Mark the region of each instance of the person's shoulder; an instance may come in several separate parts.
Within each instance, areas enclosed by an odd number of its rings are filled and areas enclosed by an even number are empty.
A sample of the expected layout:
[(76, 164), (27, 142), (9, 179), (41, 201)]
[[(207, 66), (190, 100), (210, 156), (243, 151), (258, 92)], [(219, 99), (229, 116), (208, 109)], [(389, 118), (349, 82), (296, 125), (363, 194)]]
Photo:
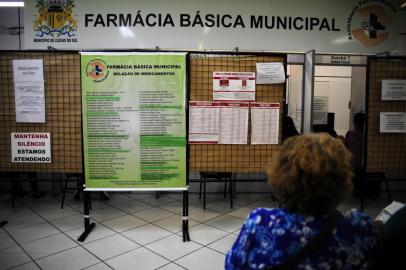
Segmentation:
[(343, 215), (346, 221), (350, 226), (364, 230), (373, 230), (374, 228), (374, 222), (370, 215), (368, 213), (361, 211), (357, 209), (352, 209), (343, 213)]
[(253, 221), (257, 225), (264, 225), (268, 226), (270, 221), (279, 220), (283, 220), (287, 219), (290, 214), (285, 210), (280, 208), (267, 208), (259, 207), (250, 212), (247, 218), (247, 220), (249, 220)]
[(285, 214), (285, 211), (283, 209), (279, 208), (271, 208), (259, 207), (250, 212), (249, 217), (251, 217), (261, 215), (281, 215)]
[(347, 219), (353, 220), (356, 221), (367, 220), (371, 219), (371, 218), (368, 213), (365, 212), (357, 209), (351, 209), (344, 212), (343, 213), (344, 217)]

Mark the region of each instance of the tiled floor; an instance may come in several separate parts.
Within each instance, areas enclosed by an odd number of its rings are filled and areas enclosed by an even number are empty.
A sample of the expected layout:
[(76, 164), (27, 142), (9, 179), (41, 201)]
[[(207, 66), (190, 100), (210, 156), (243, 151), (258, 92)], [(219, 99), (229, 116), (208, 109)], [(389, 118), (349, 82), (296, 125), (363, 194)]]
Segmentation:
[[(0, 230), (0, 269), (70, 269), (138, 269), (142, 270), (155, 269), (167, 270), (184, 269), (223, 269), (225, 255), (235, 239), (244, 219), (251, 210), (259, 206), (277, 207), (277, 203), (272, 201), (269, 194), (237, 194), (234, 209), (230, 209), (228, 200), (219, 195), (207, 195), (207, 210), (202, 210), (202, 204), (197, 195), (190, 195), (189, 225), (191, 242), (182, 242), (181, 224), (182, 200), (181, 194), (162, 194), (158, 200), (153, 193), (110, 193), (110, 201), (104, 201), (93, 195), (91, 217), (96, 224), (95, 228), (83, 243), (76, 240), (83, 230), (82, 201), (74, 201), (72, 194), (68, 194), (64, 209), (60, 209), (60, 200), (49, 196), (36, 200), (26, 196), (19, 200), (13, 210), (7, 194), (0, 194), (0, 220), (6, 219), (9, 223)], [(367, 205), (366, 211), (374, 217), (387, 203), (387, 199), (383, 196)], [(352, 198), (340, 205), (341, 210), (358, 207), (360, 203)]]

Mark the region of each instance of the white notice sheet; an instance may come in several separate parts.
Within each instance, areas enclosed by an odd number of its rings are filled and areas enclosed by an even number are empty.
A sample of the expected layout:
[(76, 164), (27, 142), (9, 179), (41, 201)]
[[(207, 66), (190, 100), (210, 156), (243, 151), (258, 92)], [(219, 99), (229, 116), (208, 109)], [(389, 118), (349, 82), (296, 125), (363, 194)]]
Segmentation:
[(326, 125), (328, 121), (328, 105), (329, 97), (327, 96), (314, 96), (313, 105), (313, 124), (318, 125)]
[(279, 132), (279, 121), (280, 103), (251, 103), (250, 108), (251, 106), (251, 144), (278, 144)]
[(22, 82), (14, 81), (15, 96), (16, 122), (22, 122), (45, 123), (45, 104), (44, 85), (43, 81)]
[(257, 80), (257, 84), (277, 84), (284, 83), (285, 81), (285, 73), (284, 66), (282, 62), (269, 62), (265, 63), (256, 63)]
[(219, 137), (219, 144), (247, 144), (248, 127), (249, 103), (243, 102), (239, 103), (227, 102), (220, 102)]
[(44, 81), (43, 68), (43, 60), (41, 59), (24, 59), (20, 60), (13, 60), (13, 75), (14, 81)]
[(380, 132), (383, 133), (406, 133), (406, 113), (404, 112), (381, 112), (380, 115)]
[(45, 123), (45, 99), (44, 84), (43, 63), (43, 59), (32, 59), (30, 60), (13, 60), (13, 74), (14, 80), (15, 100), (16, 122)]
[(382, 100), (406, 100), (406, 80), (402, 79), (394, 79), (390, 80), (382, 80)]
[(213, 72), (213, 101), (255, 101), (255, 72)]
[(200, 101), (189, 101), (189, 144), (218, 144), (218, 134), (219, 112), (219, 108), (220, 102)]

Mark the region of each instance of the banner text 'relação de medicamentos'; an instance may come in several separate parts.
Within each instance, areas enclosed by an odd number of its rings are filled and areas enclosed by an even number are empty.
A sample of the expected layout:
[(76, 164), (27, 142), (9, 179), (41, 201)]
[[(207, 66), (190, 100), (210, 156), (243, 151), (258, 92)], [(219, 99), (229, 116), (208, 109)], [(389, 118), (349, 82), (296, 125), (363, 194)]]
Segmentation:
[(86, 188), (97, 189), (179, 188), (186, 188), (186, 127), (185, 123), (186, 55), (182, 53), (92, 53), (88, 52), (81, 55), (82, 88), (83, 134)]

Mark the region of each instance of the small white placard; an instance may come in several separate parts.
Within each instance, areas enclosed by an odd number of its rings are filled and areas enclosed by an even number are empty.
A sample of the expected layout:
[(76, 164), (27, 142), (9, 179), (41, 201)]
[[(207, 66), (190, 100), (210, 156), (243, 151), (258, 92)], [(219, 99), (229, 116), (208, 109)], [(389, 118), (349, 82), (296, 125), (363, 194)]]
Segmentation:
[(381, 112), (380, 115), (380, 132), (383, 133), (406, 133), (406, 113), (402, 112)]
[(35, 59), (33, 60), (13, 60), (13, 68), (14, 82), (19, 81), (17, 82), (28, 81), (44, 81), (43, 70), (43, 60), (41, 59)]
[(314, 97), (313, 106), (313, 124), (320, 125), (326, 125), (328, 121), (328, 101), (329, 97), (327, 96), (316, 96)]
[(382, 100), (406, 100), (406, 80), (403, 80), (398, 79), (394, 80), (382, 80), (382, 97), (381, 95)]
[(316, 55), (315, 59), (316, 63), (317, 64), (321, 64), (350, 65), (359, 65), (366, 64), (366, 58), (365, 56), (343, 55)]
[(51, 154), (50, 137), (50, 133), (11, 133), (12, 163), (51, 163)]
[(285, 77), (285, 73), (284, 66), (282, 62), (268, 62), (266, 63), (256, 63), (256, 83), (259, 84), (277, 84), (284, 83), (286, 78)]

